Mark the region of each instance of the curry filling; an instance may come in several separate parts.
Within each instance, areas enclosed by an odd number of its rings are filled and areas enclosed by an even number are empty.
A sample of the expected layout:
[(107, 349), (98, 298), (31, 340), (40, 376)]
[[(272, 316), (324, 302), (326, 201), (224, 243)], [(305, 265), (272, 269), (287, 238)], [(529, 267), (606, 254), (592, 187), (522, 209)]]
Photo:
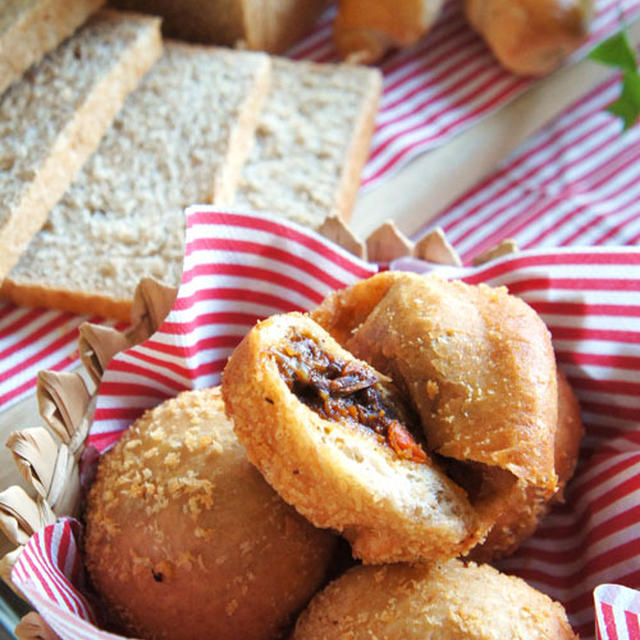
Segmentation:
[(324, 418), (335, 421), (346, 420), (365, 427), (375, 433), (381, 442), (386, 443), (400, 458), (425, 463), (428, 459), (423, 449), (411, 433), (410, 428), (415, 428), (415, 422), (396, 390), (387, 382), (381, 380), (379, 374), (364, 362), (357, 360), (345, 360), (328, 353), (310, 336), (293, 331), (287, 342), (271, 350), (279, 368), (280, 373), (291, 391), (300, 401)]

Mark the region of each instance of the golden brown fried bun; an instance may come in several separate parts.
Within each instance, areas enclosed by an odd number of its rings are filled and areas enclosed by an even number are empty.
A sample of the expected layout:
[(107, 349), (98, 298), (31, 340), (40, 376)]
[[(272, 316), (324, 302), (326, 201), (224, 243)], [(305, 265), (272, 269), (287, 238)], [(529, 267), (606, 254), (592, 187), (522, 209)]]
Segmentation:
[(550, 496), (555, 490), (557, 478), (554, 469), (554, 440), (557, 417), (556, 365), (549, 332), (540, 317), (523, 301), (507, 293), (506, 289), (448, 281), (432, 275), (425, 276), (401, 272), (386, 272), (331, 295), (311, 316), (351, 352), (393, 379), (410, 397), (420, 416), (429, 449), (445, 457), (467, 462), (472, 461), (509, 472), (518, 479), (541, 488)]
[(578, 640), (569, 624), (563, 607), (517, 578), (505, 575), (487, 565), (464, 564), (457, 559), (428, 565), (390, 565), (382, 567), (357, 567), (350, 570), (315, 597), (297, 622), (292, 640), (369, 640), (373, 638), (380, 640), (514, 640)]
[(540, 489), (522, 482), (515, 483), (504, 503), (504, 509), (498, 516), (485, 541), (470, 552), (469, 557), (479, 562), (485, 562), (510, 555), (518, 548), (523, 541), (533, 534), (540, 522), (547, 514), (552, 503), (561, 500), (564, 488), (573, 474), (578, 458), (580, 441), (584, 432), (581, 420), (579, 404), (563, 372), (558, 368), (558, 423), (555, 440), (555, 466), (558, 477), (558, 490), (550, 500)]
[(108, 610), (128, 632), (147, 639), (200, 640), (205, 638), (266, 640), (278, 637), (293, 616), (321, 585), (335, 543), (332, 534), (314, 528), (279, 498), (247, 460), (245, 452), (234, 435), (231, 422), (225, 417), (220, 388), (186, 392), (147, 412), (128, 429), (116, 446), (101, 459), (86, 511), (86, 562), (92, 581)]
[(322, 328), (305, 315), (294, 313), (273, 316), (254, 327), (232, 354), (223, 374), (223, 391), (226, 407), (249, 457), (279, 494), (317, 526), (333, 528), (343, 533), (352, 545), (354, 555), (368, 563), (453, 557), (469, 549), (482, 533), (464, 491), (455, 485), (433, 461), (410, 431), (415, 418), (406, 410), (405, 403), (388, 379), (344, 350)]

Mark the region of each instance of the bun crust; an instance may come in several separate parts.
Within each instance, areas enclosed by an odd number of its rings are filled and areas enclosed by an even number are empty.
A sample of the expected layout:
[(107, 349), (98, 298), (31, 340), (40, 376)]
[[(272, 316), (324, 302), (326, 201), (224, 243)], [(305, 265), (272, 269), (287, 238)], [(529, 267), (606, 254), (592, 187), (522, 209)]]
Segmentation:
[(468, 21), (475, 30), (482, 35), (502, 65), (515, 73), (540, 76), (551, 72), (572, 52), (584, 43), (594, 12), (595, 0), (465, 0), (465, 10)]
[(581, 420), (579, 404), (563, 372), (558, 368), (558, 422), (555, 438), (555, 467), (558, 478), (558, 488), (551, 500), (539, 488), (519, 482), (513, 486), (504, 503), (504, 508), (498, 516), (485, 541), (470, 552), (469, 557), (478, 562), (486, 562), (511, 555), (519, 547), (522, 542), (532, 535), (554, 502), (561, 502), (564, 488), (573, 474), (578, 459), (580, 442), (584, 432), (584, 428)]
[(569, 624), (563, 607), (517, 578), (504, 575), (488, 565), (479, 566), (472, 563), (466, 566), (458, 560), (428, 565), (390, 565), (382, 567), (354, 567), (315, 597), (297, 622), (292, 640), (323, 640), (384, 638), (388, 640), (419, 640), (428, 639), (449, 640), (578, 640)]
[(145, 413), (100, 462), (97, 477), (90, 492), (87, 511), (86, 562), (92, 581), (108, 610), (128, 633), (151, 639), (170, 637), (175, 640), (206, 638), (267, 640), (277, 637), (320, 586), (332, 555), (335, 539), (331, 534), (314, 528), (281, 500), (251, 466), (225, 415), (219, 388), (186, 392)]

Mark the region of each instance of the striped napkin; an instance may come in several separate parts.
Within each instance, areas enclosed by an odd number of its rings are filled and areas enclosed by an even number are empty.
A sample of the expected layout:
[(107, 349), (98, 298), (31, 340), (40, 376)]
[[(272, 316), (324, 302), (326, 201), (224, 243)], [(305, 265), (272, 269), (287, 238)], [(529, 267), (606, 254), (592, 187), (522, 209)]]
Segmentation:
[[(438, 268), (442, 276), (506, 286), (540, 313), (550, 328), (559, 362), (580, 399), (587, 431), (576, 476), (566, 489), (566, 502), (552, 511), (538, 531), (515, 556), (502, 562), (501, 569), (517, 574), (564, 604), (574, 627), (586, 640), (594, 637), (593, 589), (600, 584), (619, 582), (629, 586), (640, 585), (640, 510), (637, 505), (640, 481), (640, 248), (621, 248), (532, 250), (510, 255), (477, 268)], [(292, 224), (275, 222), (267, 217), (194, 206), (188, 210), (185, 271), (175, 305), (165, 322), (148, 341), (117, 356), (104, 374), (89, 443), (102, 452), (112, 445), (129, 422), (150, 406), (185, 389), (215, 384), (228, 354), (256, 319), (278, 312), (312, 307), (329, 292), (376, 272), (376, 266), (360, 261), (311, 231)], [(34, 535), (14, 568), (13, 580), (61, 638), (116, 638), (93, 628), (101, 613), (83, 592), (83, 575), (75, 545), (79, 524), (67, 518)], [(427, 271), (434, 265), (404, 259), (391, 267)], [(622, 636), (608, 635), (606, 624), (598, 637), (612, 639)], [(607, 609), (598, 604), (598, 622)], [(616, 624), (626, 619), (617, 615)]]
[[(638, 127), (620, 138), (618, 121), (601, 110), (615, 98), (619, 80), (615, 77), (595, 91), (528, 143), (512, 162), (449, 209), (437, 223), (444, 225), (451, 241), (466, 259), (509, 235), (515, 235), (523, 247), (604, 244), (634, 244), (640, 235), (640, 164), (635, 153), (640, 132)], [(414, 46), (388, 57), (381, 66), (384, 76), (384, 90), (370, 157), (363, 173), (363, 190), (375, 187), (417, 155), (442, 144), (497, 109), (529, 87), (532, 81), (511, 75), (500, 67), (482, 41), (466, 25), (459, 1), (451, 0), (444, 5), (443, 15), (429, 35)], [(67, 370), (77, 364), (77, 329), (83, 320), (99, 321), (58, 312), (23, 309), (0, 302), (0, 408), (7, 408), (34, 391), (37, 373), (42, 369)], [(575, 57), (581, 57), (594, 43), (619, 28), (621, 15), (630, 20), (640, 14), (640, 0), (597, 0), (597, 16), (590, 41)], [(321, 61), (337, 60), (331, 37), (331, 21), (333, 14), (330, 10), (312, 34), (289, 52), (291, 58)]]
[(594, 595), (596, 609), (597, 627), (600, 631), (599, 638), (622, 640), (637, 640), (640, 636), (640, 625), (639, 621), (640, 611), (640, 592), (619, 585), (605, 584), (596, 588)]

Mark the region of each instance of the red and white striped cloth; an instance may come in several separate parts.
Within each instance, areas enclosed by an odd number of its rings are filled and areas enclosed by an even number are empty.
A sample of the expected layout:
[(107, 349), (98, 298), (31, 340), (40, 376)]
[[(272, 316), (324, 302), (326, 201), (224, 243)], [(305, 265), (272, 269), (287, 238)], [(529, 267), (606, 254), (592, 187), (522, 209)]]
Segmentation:
[(640, 125), (622, 134), (619, 120), (603, 110), (619, 95), (621, 79), (617, 76), (612, 76), (530, 139), (505, 161), (497, 171), (461, 197), (445, 211), (415, 234), (419, 236), (433, 226), (441, 226), (464, 260), (495, 245), (506, 237), (514, 238), (521, 248), (569, 246), (634, 245), (640, 243)]
[[(640, 163), (634, 162), (639, 128), (620, 138), (616, 119), (599, 112), (614, 98), (619, 83), (612, 79), (525, 147), (514, 170), (505, 169), (491, 182), (484, 183), (446, 213), (440, 221), (466, 258), (508, 234), (516, 235), (524, 246), (596, 244), (631, 244), (638, 241)], [(527, 88), (532, 81), (513, 76), (500, 67), (481, 40), (465, 25), (460, 2), (450, 0), (434, 30), (416, 45), (387, 58), (381, 66), (384, 73), (384, 91), (371, 153), (363, 174), (363, 188), (373, 188), (416, 155), (441, 145)], [(77, 364), (77, 327), (85, 319), (52, 311), (22, 309), (0, 302), (0, 409), (6, 408), (33, 392), (38, 372), (43, 369), (66, 370)], [(621, 14), (629, 20), (640, 14), (640, 0), (597, 0), (598, 12), (590, 42), (576, 55), (581, 56), (593, 43), (618, 29)], [(289, 52), (290, 57), (323, 61), (335, 60), (329, 12), (311, 35)], [(614, 214), (620, 229), (611, 224)]]
[(596, 610), (597, 628), (603, 630), (597, 637), (619, 640), (637, 640), (640, 636), (640, 592), (619, 585), (605, 584), (600, 586), (595, 590), (594, 595)]
[[(587, 431), (577, 475), (566, 490), (566, 503), (552, 512), (517, 555), (502, 562), (503, 569), (520, 575), (564, 604), (574, 626), (585, 640), (594, 636), (593, 590), (598, 584), (615, 582), (640, 587), (640, 507), (640, 290), (640, 248), (620, 248), (537, 250), (511, 255), (477, 268), (440, 268), (442, 275), (506, 286), (540, 313), (551, 330), (558, 359), (580, 399)], [(227, 354), (256, 318), (291, 309), (304, 309), (317, 303), (327, 292), (373, 273), (377, 268), (356, 259), (314, 233), (291, 224), (274, 222), (266, 217), (194, 207), (188, 211), (187, 255), (183, 283), (168, 319), (147, 342), (116, 357), (105, 373), (89, 442), (102, 451), (111, 445), (130, 421), (147, 408), (184, 389), (216, 383)], [(78, 575), (78, 560), (67, 529), (77, 526), (67, 519), (33, 537), (15, 567), (13, 578), (62, 639), (115, 637), (94, 630), (90, 621), (99, 617), (99, 610), (88, 611), (90, 600), (60, 575), (63, 568)], [(406, 260), (394, 263), (391, 267), (425, 271), (426, 263)], [(603, 629), (600, 637), (612, 640), (617, 637)]]

